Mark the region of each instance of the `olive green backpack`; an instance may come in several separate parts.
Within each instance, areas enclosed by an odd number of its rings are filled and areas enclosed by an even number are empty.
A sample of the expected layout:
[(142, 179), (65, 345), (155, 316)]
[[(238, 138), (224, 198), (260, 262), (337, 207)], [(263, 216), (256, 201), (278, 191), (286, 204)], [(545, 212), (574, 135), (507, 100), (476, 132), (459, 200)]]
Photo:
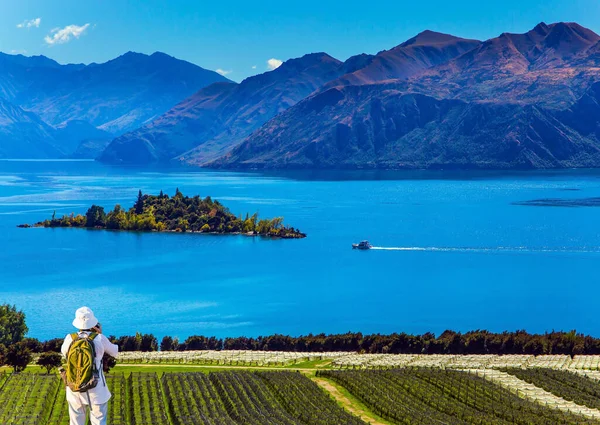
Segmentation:
[(71, 334), (72, 341), (67, 354), (67, 360), (63, 376), (66, 385), (74, 392), (84, 392), (97, 386), (99, 379), (99, 372), (95, 362), (96, 354), (95, 346), (93, 341), (97, 337), (97, 333), (92, 332), (87, 336), (81, 336), (76, 333)]

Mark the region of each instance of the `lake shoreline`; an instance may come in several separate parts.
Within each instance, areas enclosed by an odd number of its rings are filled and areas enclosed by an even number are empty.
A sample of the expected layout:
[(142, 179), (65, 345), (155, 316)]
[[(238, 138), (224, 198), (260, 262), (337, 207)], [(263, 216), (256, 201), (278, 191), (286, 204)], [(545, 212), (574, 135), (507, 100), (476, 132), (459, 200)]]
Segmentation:
[(304, 233), (302, 237), (276, 236), (262, 235), (257, 233), (231, 232), (227, 233), (211, 232), (206, 232), (190, 230), (185, 231), (167, 230), (157, 231), (159, 230), (137, 230), (115, 229), (109, 229), (101, 227), (92, 227), (94, 228), (82, 227), (54, 226), (46, 226), (41, 223), (36, 223), (32, 225), (25, 223), (23, 224), (16, 225), (17, 228), (25, 229), (40, 228), (49, 229), (47, 228), (75, 229), (93, 231), (101, 231), (125, 233), (137, 233), (142, 234), (163, 233), (188, 234), (214, 236), (233, 236), (260, 237), (266, 239), (301, 239), (307, 237)]

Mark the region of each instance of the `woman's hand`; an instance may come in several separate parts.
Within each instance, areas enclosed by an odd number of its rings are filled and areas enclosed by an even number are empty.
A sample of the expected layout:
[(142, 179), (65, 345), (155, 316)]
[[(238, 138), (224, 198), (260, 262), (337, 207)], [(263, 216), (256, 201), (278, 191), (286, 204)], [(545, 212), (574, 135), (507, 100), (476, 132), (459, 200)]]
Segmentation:
[(102, 334), (102, 327), (100, 323), (99, 323), (94, 327), (92, 329), (93, 331), (99, 334)]

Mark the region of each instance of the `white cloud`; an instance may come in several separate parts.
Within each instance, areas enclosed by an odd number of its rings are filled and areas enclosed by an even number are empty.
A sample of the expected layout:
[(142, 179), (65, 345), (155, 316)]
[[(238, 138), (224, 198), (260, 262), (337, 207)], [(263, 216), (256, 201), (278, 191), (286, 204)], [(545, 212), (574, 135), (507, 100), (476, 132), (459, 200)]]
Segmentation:
[(45, 42), (49, 45), (62, 44), (69, 42), (73, 38), (79, 39), (81, 35), (83, 35), (90, 25), (91, 24), (87, 23), (83, 26), (73, 25), (69, 25), (63, 28), (56, 28), (52, 30), (50, 35), (48, 35), (44, 38)]
[(214, 71), (223, 76), (225, 76), (232, 73), (232, 71), (230, 70), (224, 70), (220, 68)]
[(26, 20), (18, 25), (17, 23), (17, 28), (33, 28), (31, 27), (39, 28), (39, 27), (41, 23), (41, 18), (34, 18), (36, 19)]
[(278, 68), (278, 67), (282, 65), (282, 60), (272, 58), (267, 61), (267, 67), (269, 70), (273, 70)]
[(255, 65), (254, 65), (250, 68), (255, 69), (258, 67)]

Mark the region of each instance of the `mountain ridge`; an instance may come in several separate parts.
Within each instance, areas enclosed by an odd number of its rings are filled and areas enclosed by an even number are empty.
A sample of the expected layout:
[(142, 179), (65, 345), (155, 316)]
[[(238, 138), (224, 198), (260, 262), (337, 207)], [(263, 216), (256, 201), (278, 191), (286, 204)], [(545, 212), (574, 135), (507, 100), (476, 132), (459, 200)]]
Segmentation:
[[(549, 25), (542, 23), (525, 34), (504, 34), (484, 42), (446, 62), (420, 71), (409, 77), (354, 84), (327, 84), (321, 91), (310, 96), (274, 118), (226, 155), (207, 165), (213, 167), (238, 168), (515, 168), (523, 169), (600, 166), (597, 96), (600, 73), (597, 51), (600, 36), (576, 24), (558, 23)], [(408, 44), (417, 43), (416, 37)]]
[(130, 52), (100, 64), (92, 64), (69, 73), (68, 79), (49, 78), (36, 80), (15, 98), (15, 102), (27, 109), (35, 112), (51, 125), (57, 125), (73, 119), (80, 119), (112, 133), (120, 133), (140, 126), (145, 122), (160, 114), (195, 91), (214, 82), (230, 81), (214, 72), (206, 70), (188, 62), (163, 54), (148, 55)]
[(140, 129), (115, 139), (99, 157), (99, 161), (119, 164), (160, 163), (173, 161), (186, 162), (193, 158), (190, 162), (215, 158), (231, 145), (244, 138), (271, 118), (304, 98), (327, 81), (342, 72), (342, 62), (322, 52), (304, 55), (303, 57), (288, 60), (275, 70), (247, 78), (239, 84), (231, 84), (219, 83), (208, 86), (177, 105), (165, 114)]
[[(0, 97), (23, 110), (34, 114), (46, 124), (59, 131), (54, 132), (57, 143), (66, 145), (57, 150), (68, 155), (85, 139), (103, 139), (140, 126), (165, 112), (171, 107), (199, 89), (215, 82), (229, 80), (213, 71), (206, 70), (198, 66), (160, 52), (147, 55), (140, 53), (129, 52), (103, 63), (62, 65), (46, 56), (28, 56), (0, 53)], [(11, 149), (11, 154), (26, 157), (36, 153), (27, 151), (29, 145), (24, 144), (21, 149)], [(11, 123), (11, 129), (5, 130), (5, 143), (9, 142), (8, 133), (13, 134), (15, 142), (20, 139), (14, 132), (16, 123)], [(72, 125), (67, 133), (60, 129), (68, 127), (71, 122), (79, 125)], [(79, 128), (82, 134), (75, 134)]]
[(479, 45), (481, 41), (465, 39), (447, 34), (426, 30), (391, 49), (380, 52), (365, 66), (328, 83), (324, 88), (328, 88), (340, 85), (366, 84), (393, 79), (406, 79), (429, 67), (442, 63)]
[[(276, 70), (248, 78), (235, 87), (213, 86), (200, 91), (144, 127), (114, 140), (99, 157), (99, 161), (117, 164), (142, 164), (174, 161), (180, 163), (203, 165), (212, 161), (225, 154), (264, 124), (315, 91), (326, 89), (330, 86), (350, 84), (347, 80), (377, 82), (391, 77), (404, 78), (463, 53), (481, 42), (429, 31), (425, 31), (392, 49), (375, 55), (360, 54), (352, 57), (343, 63), (322, 52), (310, 54), (286, 61)], [(313, 78), (308, 83), (301, 78)]]

